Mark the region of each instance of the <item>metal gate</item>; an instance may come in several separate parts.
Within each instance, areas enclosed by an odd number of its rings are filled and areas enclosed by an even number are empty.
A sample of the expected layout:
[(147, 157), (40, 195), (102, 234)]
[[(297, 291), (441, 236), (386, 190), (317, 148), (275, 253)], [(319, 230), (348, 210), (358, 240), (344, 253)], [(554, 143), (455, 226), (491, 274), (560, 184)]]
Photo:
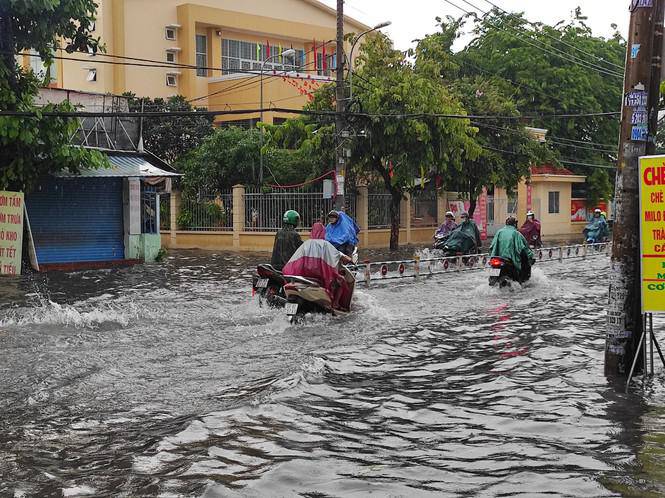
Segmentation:
[(38, 262), (42, 264), (109, 261), (124, 259), (123, 206), (123, 190), (121, 178), (49, 178), (36, 187), (34, 191), (26, 196), (26, 205), (33, 234)]

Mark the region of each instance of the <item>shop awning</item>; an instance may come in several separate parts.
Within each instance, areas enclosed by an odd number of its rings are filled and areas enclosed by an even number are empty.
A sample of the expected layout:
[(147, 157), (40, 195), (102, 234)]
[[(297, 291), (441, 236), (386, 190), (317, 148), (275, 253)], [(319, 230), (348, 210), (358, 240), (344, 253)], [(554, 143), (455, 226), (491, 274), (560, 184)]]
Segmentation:
[(153, 163), (158, 162), (162, 166), (168, 166), (154, 156), (138, 153), (106, 153), (111, 166), (107, 168), (91, 169), (82, 167), (78, 174), (74, 174), (67, 171), (62, 171), (55, 174), (56, 177), (65, 178), (102, 178), (106, 177), (113, 178), (145, 178), (168, 177), (178, 177), (183, 176), (179, 173), (173, 172), (157, 166)]

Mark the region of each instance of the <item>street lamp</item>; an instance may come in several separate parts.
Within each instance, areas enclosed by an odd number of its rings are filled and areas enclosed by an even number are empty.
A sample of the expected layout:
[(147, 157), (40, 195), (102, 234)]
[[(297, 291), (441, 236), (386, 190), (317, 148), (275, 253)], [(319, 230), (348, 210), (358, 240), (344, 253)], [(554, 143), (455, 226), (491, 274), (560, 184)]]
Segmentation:
[[(265, 64), (276, 57), (295, 57), (296, 52), (293, 48), (289, 48), (281, 53), (273, 55), (262, 61), (260, 71), (260, 120), (263, 124), (264, 111), (263, 113), (263, 77)], [(264, 134), (264, 127), (261, 128), (260, 145), (261, 146), (260, 153), (260, 163), (259, 184), (263, 185), (263, 156)]]
[(349, 58), (349, 74), (350, 96), (350, 101), (353, 97), (353, 53), (357, 43), (364, 36), (370, 33), (389, 26), (393, 23), (391, 21), (387, 21), (382, 23), (378, 24), (372, 28), (361, 33), (357, 36), (355, 38), (352, 45)]

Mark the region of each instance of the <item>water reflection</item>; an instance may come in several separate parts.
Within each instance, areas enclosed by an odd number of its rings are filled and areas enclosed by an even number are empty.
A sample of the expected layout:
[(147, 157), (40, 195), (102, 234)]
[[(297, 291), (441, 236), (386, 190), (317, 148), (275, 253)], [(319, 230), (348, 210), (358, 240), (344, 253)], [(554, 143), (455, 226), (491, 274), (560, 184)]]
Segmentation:
[(173, 255), (166, 264), (127, 270), (59, 274), (15, 281), (13, 290), (2, 289), (1, 301), (11, 305), (0, 310), (0, 413), (0, 495), (86, 494), (247, 496), (276, 495), (336, 496), (366, 494), (418, 496), (423, 494), (476, 495), (550, 494), (576, 496), (600, 496), (661, 489), (661, 412), (652, 408), (664, 398), (655, 380), (644, 394), (622, 395), (602, 377), (606, 260), (586, 261), (584, 271), (567, 263), (535, 268), (533, 282), (514, 291), (490, 289), (482, 273), (450, 275), (416, 283), (404, 281), (358, 289), (355, 314), (345, 319), (315, 316), (299, 326), (290, 326), (281, 312), (262, 308), (251, 302), (248, 275), (255, 258), (191, 252)]

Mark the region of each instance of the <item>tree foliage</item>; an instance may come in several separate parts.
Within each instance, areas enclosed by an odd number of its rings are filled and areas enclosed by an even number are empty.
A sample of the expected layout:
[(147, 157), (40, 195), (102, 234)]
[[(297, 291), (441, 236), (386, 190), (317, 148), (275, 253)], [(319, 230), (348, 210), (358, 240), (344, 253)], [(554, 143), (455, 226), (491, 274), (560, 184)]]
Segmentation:
[[(15, 56), (34, 48), (47, 63), (52, 62), (57, 40), (64, 40), (64, 47), (68, 52), (98, 50), (99, 40), (92, 38), (90, 31), (97, 5), (91, 0), (3, 0), (0, 4), (0, 109), (12, 111), (27, 112), (39, 111), (33, 104), (38, 92), (39, 82), (34, 74), (18, 66)], [(76, 172), (81, 166), (94, 167), (105, 165), (105, 160), (101, 154), (69, 146), (69, 139), (76, 129), (78, 123), (73, 119), (57, 118), (24, 118), (5, 116), (0, 118), (0, 189), (29, 190), (40, 176), (65, 169)], [(58, 105), (46, 105), (41, 111), (73, 111), (71, 105), (65, 103)]]
[(354, 100), (350, 109), (359, 113), (380, 114), (394, 114), (398, 116), (357, 118), (351, 123), (356, 133), (364, 137), (353, 141), (353, 165), (365, 174), (371, 172), (381, 178), (387, 191), (391, 193), (391, 249), (397, 249), (399, 237), (399, 203), (417, 178), (442, 174), (455, 169), (461, 169), (465, 158), (474, 160), (482, 153), (473, 138), (474, 132), (468, 120), (439, 117), (404, 117), (398, 115), (421, 114), (464, 114), (464, 109), (451, 91), (439, 79), (440, 65), (435, 61), (424, 61), (416, 66), (402, 53), (393, 49), (389, 40), (380, 35), (368, 38), (358, 59), (360, 68), (355, 74), (354, 85)]
[(471, 122), (477, 130), (473, 137), (481, 152), (474, 156), (466, 156), (463, 162), (445, 171), (444, 182), (448, 189), (466, 194), (470, 201), (470, 215), (475, 211), (476, 201), (484, 186), (499, 186), (511, 192), (522, 179), (530, 175), (529, 169), (533, 164), (552, 161), (553, 155), (545, 145), (535, 141), (521, 122), (513, 85), (500, 77), (488, 75), (461, 75), (458, 55), (453, 52), (452, 47), (462, 25), (462, 21), (458, 20), (447, 24), (442, 24), (439, 32), (429, 35), (419, 42), (416, 51), (416, 64), (437, 63), (439, 68), (438, 74), (444, 85), (451, 89), (469, 115), (496, 116), (496, 119), (480, 119)]
[(530, 126), (548, 129), (549, 144), (555, 152), (557, 159), (577, 173), (588, 175), (590, 202), (610, 195), (609, 171), (569, 163), (613, 165), (617, 157), (616, 145), (619, 132), (619, 121), (617, 117), (594, 117), (576, 118), (546, 117), (553, 114), (572, 114), (617, 111), (621, 109), (622, 77), (626, 46), (625, 41), (619, 33), (608, 39), (594, 36), (579, 8), (571, 21), (552, 26), (530, 23), (520, 14), (508, 14), (495, 9), (482, 18), (468, 17), (460, 19), (447, 18), (441, 25), (442, 31), (449, 40), (458, 37), (467, 21), (471, 21), (474, 38), (465, 48), (450, 57), (447, 79), (499, 78), (512, 88), (512, 97), (522, 115), (544, 115), (545, 117), (527, 120)]
[[(202, 144), (204, 139), (213, 132), (213, 117), (206, 115), (199, 116), (188, 116), (153, 118), (143, 120), (143, 130), (144, 148), (169, 163), (173, 164), (185, 154)], [(203, 110), (194, 107), (182, 96), (172, 96), (167, 99), (157, 98), (153, 99), (147, 98), (139, 98), (128, 92), (130, 111), (160, 112), (189, 111)]]

